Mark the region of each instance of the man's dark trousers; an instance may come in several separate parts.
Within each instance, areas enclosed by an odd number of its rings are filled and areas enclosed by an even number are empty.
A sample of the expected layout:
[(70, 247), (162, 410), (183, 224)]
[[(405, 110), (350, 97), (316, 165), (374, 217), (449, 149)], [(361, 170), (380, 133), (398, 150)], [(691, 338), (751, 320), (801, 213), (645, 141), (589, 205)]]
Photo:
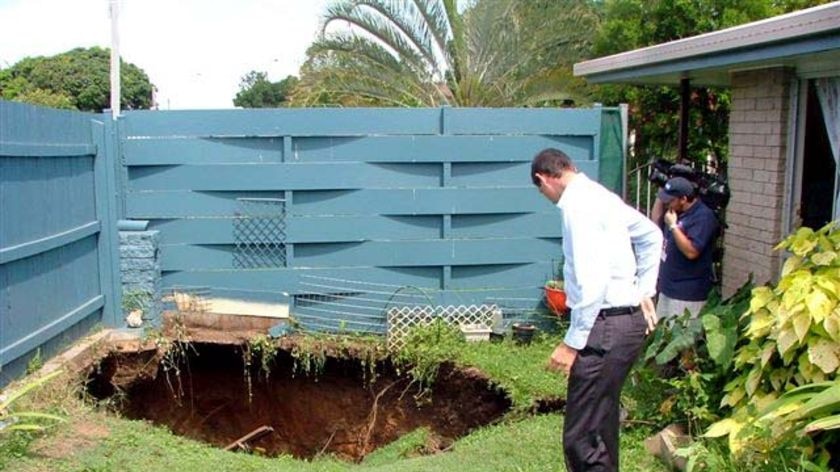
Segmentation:
[(639, 309), (631, 314), (607, 316), (602, 313), (598, 315), (589, 336), (586, 347), (579, 351), (570, 373), (563, 435), (566, 464), (568, 472), (596, 471), (619, 471), (619, 403), (621, 388), (644, 343), (647, 324)]

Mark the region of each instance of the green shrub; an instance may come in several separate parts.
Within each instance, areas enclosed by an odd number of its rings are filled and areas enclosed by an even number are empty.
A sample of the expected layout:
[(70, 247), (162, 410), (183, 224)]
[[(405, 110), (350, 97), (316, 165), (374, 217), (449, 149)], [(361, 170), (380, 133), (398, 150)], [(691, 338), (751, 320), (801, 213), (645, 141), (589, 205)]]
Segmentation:
[(635, 371), (629, 391), (633, 392), (636, 413), (662, 426), (671, 423), (685, 423), (690, 433), (702, 431), (721, 416), (719, 407), (723, 394), (723, 387), (734, 377), (730, 367), (737, 340), (740, 316), (748, 307), (752, 284), (749, 280), (730, 299), (722, 300), (718, 291), (713, 291), (697, 318), (692, 318), (688, 312), (671, 320), (659, 323), (648, 346), (644, 357), (648, 365), (642, 366)]
[[(834, 392), (827, 382), (835, 382), (840, 367), (840, 236), (840, 230), (832, 223), (816, 231), (803, 227), (776, 247), (791, 252), (784, 264), (780, 280), (776, 286), (764, 286), (753, 289), (749, 307), (743, 317), (748, 322), (734, 357), (735, 378), (727, 384), (721, 406), (733, 408), (731, 416), (714, 424), (706, 434), (711, 437), (728, 436), (730, 450), (734, 455), (753, 456), (759, 460), (772, 454), (778, 449), (780, 441), (793, 441), (795, 446), (804, 452), (813, 451), (812, 457), (820, 457), (832, 435), (824, 435), (815, 444), (810, 437), (792, 433), (801, 431), (806, 418), (790, 414), (789, 408), (802, 407), (808, 395), (812, 395), (818, 387), (827, 392)], [(814, 408), (806, 420), (813, 422), (828, 421), (828, 425), (837, 424), (823, 419), (838, 411), (836, 397), (832, 407)]]

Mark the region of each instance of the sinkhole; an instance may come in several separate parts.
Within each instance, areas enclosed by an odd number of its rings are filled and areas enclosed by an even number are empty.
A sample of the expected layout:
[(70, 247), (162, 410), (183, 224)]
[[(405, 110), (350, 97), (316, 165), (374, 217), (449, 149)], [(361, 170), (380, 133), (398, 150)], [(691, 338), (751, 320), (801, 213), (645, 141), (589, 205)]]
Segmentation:
[(268, 376), (261, 362), (252, 359), (246, 369), (246, 346), (203, 343), (176, 345), (181, 356), (166, 356), (155, 350), (111, 353), (92, 369), (88, 379), (87, 392), (96, 399), (106, 400), (126, 418), (145, 420), (170, 429), (174, 433), (226, 449), (255, 451), (266, 456), (291, 455), (302, 460), (329, 453), (344, 460), (358, 461), (375, 449), (419, 428), (427, 428), (430, 433), (425, 450), (429, 452), (444, 449), (456, 439), (499, 419), (511, 408), (511, 401), (476, 369), (462, 369), (446, 364), (442, 365), (431, 388), (423, 389), (407, 375), (398, 373), (389, 361), (379, 361), (372, 366), (357, 358), (323, 357), (314, 370), (311, 363), (302, 370), (300, 355), (288, 350), (278, 350), (267, 366)]

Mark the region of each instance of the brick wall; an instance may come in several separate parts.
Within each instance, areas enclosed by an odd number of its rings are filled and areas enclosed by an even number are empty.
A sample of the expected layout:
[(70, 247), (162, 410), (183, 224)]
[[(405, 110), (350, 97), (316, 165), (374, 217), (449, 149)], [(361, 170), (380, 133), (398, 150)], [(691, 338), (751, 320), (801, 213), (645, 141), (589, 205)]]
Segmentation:
[(732, 73), (732, 100), (729, 127), (729, 179), (732, 195), (727, 211), (728, 228), (725, 234), (723, 269), (723, 292), (728, 297), (747, 280), (749, 274), (753, 272), (755, 283), (764, 283), (778, 278), (781, 262), (780, 255), (771, 249), (782, 239), (782, 232), (789, 109), (789, 102), (792, 71), (785, 67)]

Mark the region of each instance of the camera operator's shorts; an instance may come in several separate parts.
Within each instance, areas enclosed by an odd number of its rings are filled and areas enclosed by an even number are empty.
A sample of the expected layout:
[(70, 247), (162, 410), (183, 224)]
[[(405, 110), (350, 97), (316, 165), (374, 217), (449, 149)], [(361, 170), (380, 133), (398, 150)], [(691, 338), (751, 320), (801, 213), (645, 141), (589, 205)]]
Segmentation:
[(706, 302), (704, 301), (687, 301), (674, 299), (660, 293), (659, 296), (656, 308), (657, 317), (661, 320), (663, 319), (674, 318), (683, 314), (687, 309), (691, 314), (691, 318), (696, 318)]

